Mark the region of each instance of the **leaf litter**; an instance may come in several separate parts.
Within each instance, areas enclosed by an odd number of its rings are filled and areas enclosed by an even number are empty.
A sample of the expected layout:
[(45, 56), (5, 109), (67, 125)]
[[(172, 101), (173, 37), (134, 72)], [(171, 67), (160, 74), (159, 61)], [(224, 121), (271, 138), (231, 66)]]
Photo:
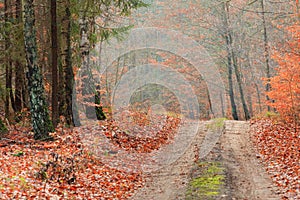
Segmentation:
[(54, 137), (54, 141), (35, 141), (32, 133), (29, 128), (22, 127), (18, 127), (11, 131), (0, 140), (0, 199), (109, 199), (127, 199), (132, 196), (135, 191), (144, 186), (144, 175), (142, 169), (145, 160), (150, 152), (155, 152), (164, 145), (170, 143), (175, 134), (180, 120), (172, 117), (168, 117), (163, 125), (160, 124), (155, 127), (149, 125), (141, 125), (130, 132), (121, 130), (116, 122), (109, 120), (72, 129), (68, 128), (59, 129), (50, 135)]

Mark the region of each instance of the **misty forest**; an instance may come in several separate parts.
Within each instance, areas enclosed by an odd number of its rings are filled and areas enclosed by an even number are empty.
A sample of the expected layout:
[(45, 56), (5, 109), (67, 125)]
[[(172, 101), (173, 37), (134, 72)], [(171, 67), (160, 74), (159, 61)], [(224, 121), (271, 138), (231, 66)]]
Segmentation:
[(206, 199), (300, 199), (300, 5), (298, 0), (92, 0), (0, 0), (0, 199), (135, 199), (187, 200)]

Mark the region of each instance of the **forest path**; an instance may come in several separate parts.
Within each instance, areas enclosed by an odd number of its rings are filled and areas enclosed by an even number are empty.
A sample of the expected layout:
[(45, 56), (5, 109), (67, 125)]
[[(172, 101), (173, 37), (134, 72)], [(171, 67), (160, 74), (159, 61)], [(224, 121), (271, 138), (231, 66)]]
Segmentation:
[[(246, 199), (250, 200), (254, 199), (271, 200), (280, 199), (279, 195), (275, 193), (277, 188), (273, 186), (271, 180), (266, 173), (258, 159), (252, 145), (249, 132), (250, 126), (248, 122), (240, 121), (233, 121), (227, 120), (224, 124), (223, 132), (214, 148), (204, 161), (208, 158), (220, 162), (225, 171), (225, 181), (218, 196), (207, 198), (188, 198), (192, 199)], [(176, 161), (168, 166), (151, 173), (146, 179), (146, 183), (144, 187), (136, 192), (132, 199), (135, 200), (175, 200), (186, 199), (186, 192), (190, 181), (193, 176), (193, 170), (195, 170), (195, 145), (201, 145), (208, 131), (208, 124), (211, 122), (202, 122), (198, 132), (193, 141), (182, 156)]]

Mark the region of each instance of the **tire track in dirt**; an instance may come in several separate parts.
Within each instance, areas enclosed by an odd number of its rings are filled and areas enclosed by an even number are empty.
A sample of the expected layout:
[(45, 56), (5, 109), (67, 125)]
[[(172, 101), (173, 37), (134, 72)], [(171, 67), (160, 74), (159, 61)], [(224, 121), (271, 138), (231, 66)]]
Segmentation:
[(198, 132), (191, 143), (182, 156), (181, 156), (174, 162), (167, 166), (149, 174), (146, 179), (146, 183), (144, 187), (139, 190), (132, 198), (134, 200), (158, 200), (185, 199), (185, 191), (190, 179), (190, 170), (192, 169), (194, 162), (195, 152), (194, 154), (196, 144), (201, 144), (205, 135), (206, 122), (201, 124), (198, 128)]
[(221, 138), (220, 142), (222, 151), (222, 164), (226, 167), (227, 177), (227, 183), (230, 189), (231, 193), (230, 199), (254, 199), (271, 200), (280, 199), (279, 195), (276, 193), (277, 189), (272, 183), (270, 178), (264, 169), (262, 165), (256, 157), (256, 154), (251, 141), (249, 130), (250, 130), (250, 126), (248, 122), (240, 121), (225, 121), (225, 132)]
[[(220, 195), (213, 199), (245, 199), (250, 200), (254, 199), (271, 200), (281, 199), (276, 193), (277, 189), (272, 184), (271, 180), (256, 157), (256, 155), (251, 143), (249, 131), (250, 127), (248, 122), (238, 121), (229, 121), (229, 120), (224, 123), (225, 130), (221, 136), (212, 153), (224, 167), (226, 176), (225, 185), (221, 188)], [(195, 137), (190, 145), (181, 157), (166, 167), (160, 169), (147, 175), (145, 186), (136, 192), (136, 194), (130, 199), (135, 200), (181, 200), (185, 199), (185, 195), (188, 184), (191, 179), (191, 173), (194, 169), (195, 145), (200, 146), (208, 131), (208, 126), (211, 122), (201, 122), (198, 133)]]

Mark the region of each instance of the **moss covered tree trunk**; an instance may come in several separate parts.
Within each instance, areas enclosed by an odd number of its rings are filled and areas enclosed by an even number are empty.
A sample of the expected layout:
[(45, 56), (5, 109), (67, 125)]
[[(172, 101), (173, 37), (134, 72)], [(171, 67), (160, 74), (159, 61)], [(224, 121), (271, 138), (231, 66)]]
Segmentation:
[(24, 8), (25, 13), (24, 17), (25, 17), (24, 29), (25, 45), (26, 56), (27, 62), (28, 72), (27, 76), (30, 101), (30, 105), (31, 117), (34, 134), (34, 139), (50, 139), (49, 132), (53, 131), (53, 127), (49, 116), (44, 94), (44, 89), (43, 80), (40, 68), (38, 67), (37, 60), (37, 48), (36, 39), (35, 20), (33, 0), (26, 0)]

